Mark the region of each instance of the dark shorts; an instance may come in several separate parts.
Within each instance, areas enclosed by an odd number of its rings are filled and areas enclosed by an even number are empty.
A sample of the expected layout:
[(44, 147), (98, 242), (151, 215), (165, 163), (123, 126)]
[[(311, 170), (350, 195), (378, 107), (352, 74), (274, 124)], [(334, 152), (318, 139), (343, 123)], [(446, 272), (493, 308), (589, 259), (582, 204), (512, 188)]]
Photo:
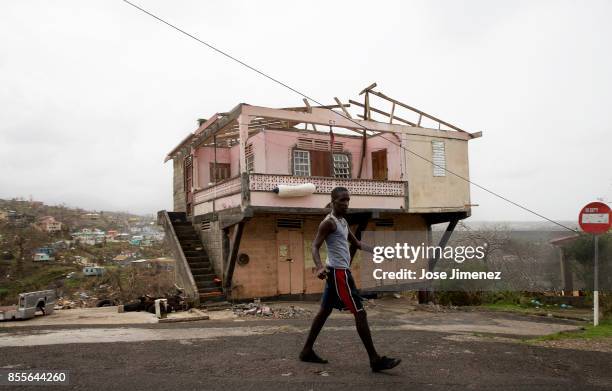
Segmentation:
[(334, 308), (341, 310), (348, 310), (354, 314), (364, 310), (361, 298), (349, 269), (336, 269), (327, 267), (328, 271), (325, 288), (322, 299), (322, 307), (329, 309)]

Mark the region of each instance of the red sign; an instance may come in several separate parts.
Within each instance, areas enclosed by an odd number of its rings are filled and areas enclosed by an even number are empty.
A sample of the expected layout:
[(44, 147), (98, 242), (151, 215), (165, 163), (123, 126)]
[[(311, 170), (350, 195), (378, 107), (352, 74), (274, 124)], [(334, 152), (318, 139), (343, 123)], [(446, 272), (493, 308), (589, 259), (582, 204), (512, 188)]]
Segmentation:
[(611, 210), (609, 206), (601, 202), (592, 202), (583, 207), (579, 215), (579, 224), (583, 231), (588, 233), (597, 234), (606, 233), (610, 228), (612, 224), (611, 217)]

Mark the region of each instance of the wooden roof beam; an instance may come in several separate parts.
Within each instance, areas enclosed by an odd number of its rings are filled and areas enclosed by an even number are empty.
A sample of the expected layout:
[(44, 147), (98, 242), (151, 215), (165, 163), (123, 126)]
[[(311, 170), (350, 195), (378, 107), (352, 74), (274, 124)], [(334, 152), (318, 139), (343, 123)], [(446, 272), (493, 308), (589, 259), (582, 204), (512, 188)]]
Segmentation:
[[(341, 108), (343, 112), (346, 116), (348, 118), (352, 118), (351, 114), (346, 110), (345, 105), (343, 105), (339, 99), (340, 98), (334, 97), (334, 99), (337, 103), (337, 105)], [(350, 104), (347, 104), (346, 107), (350, 106)]]
[[(381, 110), (371, 107), (370, 106), (370, 110), (377, 113), (381, 114), (411, 126), (415, 127), (417, 126), (416, 124), (412, 122), (385, 112)], [(360, 107), (364, 108), (366, 107), (362, 104), (358, 102), (351, 100), (349, 100), (350, 103)], [(361, 116), (359, 117), (363, 118), (365, 117)]]
[(392, 124), (370, 121), (365, 121), (357, 119), (347, 119), (340, 113), (326, 109), (314, 108), (312, 113), (275, 109), (257, 106), (244, 105), (242, 109), (244, 113), (250, 116), (284, 120), (302, 123), (313, 123), (328, 126), (334, 126), (349, 129), (361, 134), (364, 128), (369, 131), (380, 132), (390, 132), (437, 137), (468, 140), (481, 136), (477, 133), (472, 134), (465, 132), (451, 132), (424, 128), (420, 128), (399, 124)]
[[(337, 104), (335, 105), (309, 105), (313, 108), (334, 109), (344, 107), (350, 107), (350, 104)], [(289, 107), (279, 108), (283, 110), (302, 111), (306, 111), (308, 107), (302, 106), (298, 107)]]
[(360, 95), (364, 94), (364, 93), (368, 92), (377, 86), (377, 83), (375, 82), (370, 85), (362, 90), (359, 94)]
[(451, 124), (433, 116), (413, 107), (401, 102), (389, 97), (382, 93), (377, 91), (369, 90), (368, 92), (381, 98), (389, 101), (419, 114), (425, 117), (435, 121), (452, 129), (460, 132), (469, 133), (464, 130), (457, 127)]

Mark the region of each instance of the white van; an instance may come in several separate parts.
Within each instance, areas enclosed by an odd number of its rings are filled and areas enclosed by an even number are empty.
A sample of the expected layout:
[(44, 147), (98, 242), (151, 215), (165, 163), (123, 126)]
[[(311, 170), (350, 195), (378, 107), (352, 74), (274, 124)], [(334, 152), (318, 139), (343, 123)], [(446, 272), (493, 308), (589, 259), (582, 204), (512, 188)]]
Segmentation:
[(43, 315), (48, 315), (53, 313), (55, 304), (55, 290), (45, 290), (43, 291), (29, 292), (19, 294), (19, 302), (17, 306), (0, 307), (0, 320), (30, 319), (35, 316), (37, 311), (41, 311)]

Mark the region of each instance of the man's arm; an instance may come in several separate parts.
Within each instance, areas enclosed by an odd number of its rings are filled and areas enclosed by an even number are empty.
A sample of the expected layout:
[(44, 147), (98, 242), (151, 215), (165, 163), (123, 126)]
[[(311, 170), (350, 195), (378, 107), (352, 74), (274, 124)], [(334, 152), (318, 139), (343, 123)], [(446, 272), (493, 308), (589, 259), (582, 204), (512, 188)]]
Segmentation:
[(327, 236), (336, 229), (335, 223), (329, 219), (325, 219), (319, 226), (316, 236), (312, 244), (312, 257), (317, 269), (317, 278), (324, 279), (327, 272), (324, 266), (321, 261), (320, 256), (319, 250)]
[[(348, 233), (348, 238), (350, 245), (356, 249), (358, 249), (371, 253), (373, 253), (373, 247), (357, 240), (357, 239), (351, 231), (349, 228)], [(353, 253), (350, 254), (353, 255)]]

